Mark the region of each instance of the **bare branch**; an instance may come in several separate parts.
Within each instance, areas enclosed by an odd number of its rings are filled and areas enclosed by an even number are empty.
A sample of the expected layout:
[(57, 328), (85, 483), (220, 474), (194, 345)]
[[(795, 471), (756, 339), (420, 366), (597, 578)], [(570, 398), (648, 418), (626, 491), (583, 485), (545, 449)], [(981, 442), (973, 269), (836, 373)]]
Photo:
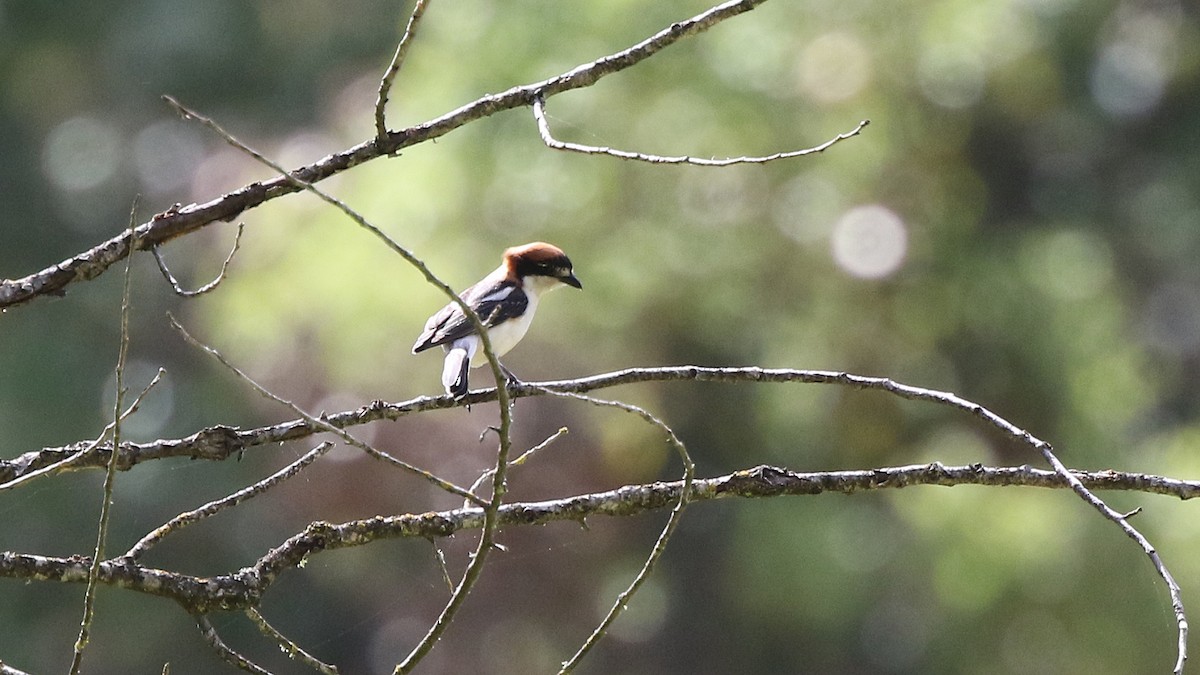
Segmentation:
[[(483, 526), (484, 509), (474, 507), (447, 511), (372, 518), (336, 524), (316, 522), (267, 553), (252, 566), (227, 575), (198, 577), (145, 567), (123, 557), (100, 563), (99, 583), (173, 600), (192, 613), (254, 608), (279, 575), (323, 551), (368, 545), (375, 541), (418, 537), (435, 540)], [(927, 485), (1021, 486), (1060, 489), (1070, 488), (1068, 481), (1056, 472), (1029, 467), (990, 467), (979, 464), (952, 467), (936, 463), (852, 471), (800, 472), (769, 466), (760, 466), (717, 477), (693, 480), (688, 503), (729, 498), (749, 499), (836, 493), (846, 494)], [(542, 525), (553, 522), (578, 522), (598, 516), (627, 517), (675, 506), (683, 494), (683, 480), (627, 486), (608, 491), (544, 501), (507, 503), (498, 512), (499, 527)], [(0, 578), (86, 583), (91, 560), (79, 557), (53, 557), (0, 551)], [(1200, 481), (1181, 481), (1153, 475), (1108, 471), (1070, 473), (1090, 489), (1132, 491), (1173, 496), (1183, 499), (1200, 497)]]
[[(93, 441), (89, 443), (79, 451), (70, 453), (64, 458), (22, 474), (0, 485), (0, 491), (10, 489), (37, 478), (76, 468), (82, 468), (85, 460), (100, 447), (104, 440), (115, 426), (115, 421), (105, 426), (100, 435)], [(124, 420), (138, 410), (143, 399), (167, 372), (160, 367), (156, 374), (125, 411), (120, 415), (119, 419)], [(101, 465), (107, 466), (110, 460), (101, 458), (95, 454), (96, 460), (102, 460)]]
[(226, 276), (229, 265), (239, 249), (240, 241), (244, 228), (244, 223), (239, 223), (232, 249), (223, 263), (217, 277), (212, 281), (193, 291), (184, 290), (181, 285), (170, 272), (157, 246), (150, 248), (161, 273), (172, 287), (175, 293), (183, 297), (196, 297), (214, 290)]
[(1052, 451), (1050, 444), (1028, 435), (1029, 442), (1037, 447), (1058, 474), (1066, 480), (1073, 491), (1101, 513), (1104, 517), (1113, 522), (1130, 538), (1137, 544), (1150, 559), (1157, 573), (1166, 583), (1177, 625), (1177, 659), (1173, 672), (1177, 675), (1182, 675), (1187, 658), (1187, 639), (1189, 627), (1180, 587), (1152, 544), (1135, 528), (1129, 522), (1128, 515), (1117, 512), (1090, 491), (1057, 457)]
[(206, 643), (210, 645), (224, 661), (242, 670), (259, 675), (272, 675), (269, 671), (265, 670), (225, 644), (220, 638), (208, 618), (202, 614), (198, 614), (194, 617)]
[(298, 660), (312, 668), (326, 675), (338, 675), (337, 667), (324, 663), (297, 645), (268, 623), (258, 610), (254, 608), (249, 608), (244, 612), (258, 627), (262, 633), (279, 643), (281, 650), (291, 658)]
[(388, 134), (385, 118), (385, 110), (392, 85), (395, 78), (403, 64), (405, 58), (420, 20), (426, 8), (428, 0), (417, 0), (390, 64), (381, 81), (378, 93), (375, 109), (375, 125), (377, 138), (382, 139), (386, 138)]
[(248, 500), (262, 493), (289, 478), (293, 477), (330, 449), (334, 443), (326, 441), (322, 443), (295, 461), (268, 477), (254, 484), (218, 500), (212, 501), (196, 509), (179, 514), (141, 539), (123, 555), (135, 561), (151, 547), (173, 532)]
[(402, 130), (388, 132), (386, 138), (375, 138), (268, 181), (252, 183), (205, 203), (173, 207), (159, 214), (137, 228), (133, 237), (125, 232), (73, 257), (22, 278), (0, 280), (0, 309), (21, 304), (46, 295), (63, 295), (71, 284), (95, 278), (135, 250), (146, 250), (199, 229), (213, 222), (233, 220), (240, 214), (265, 202), (302, 189), (292, 178), (312, 184), (376, 158), (393, 155), (406, 148), (438, 138), (473, 121), (507, 110), (531, 105), (538, 92), (547, 98), (568, 91), (590, 86), (606, 76), (634, 66), (683, 38), (698, 34), (725, 20), (751, 10), (767, 0), (733, 0), (713, 7), (688, 19), (675, 23), (633, 46), (581, 65), (554, 77), (485, 96), (436, 118)]
[[(785, 383), (825, 384), (877, 390), (908, 399), (925, 399), (958, 408), (978, 417), (983, 407), (947, 392), (937, 392), (901, 384), (889, 379), (863, 376), (843, 372), (793, 369), (767, 369), (756, 367), (710, 367), (683, 365), (679, 366), (631, 368), (574, 379), (515, 384), (509, 388), (513, 399), (547, 395), (551, 392), (585, 393), (633, 383), (675, 381)], [(171, 457), (219, 460), (250, 448), (306, 438), (324, 429), (314, 428), (302, 418), (273, 425), (241, 430), (220, 426), (209, 427), (184, 438), (161, 440), (145, 444), (122, 443), (118, 467), (124, 470), (142, 462)], [(495, 388), (472, 391), (466, 398), (456, 401), (449, 396), (421, 397), (395, 403), (375, 401), (355, 409), (326, 415), (322, 419), (336, 428), (347, 428), (382, 420), (397, 420), (413, 414), (496, 401), (497, 395)], [(72, 445), (26, 453), (11, 460), (0, 460), (0, 478), (11, 479), (72, 452)], [(1147, 476), (1137, 489), (1187, 499), (1197, 496), (1192, 481)], [(102, 447), (74, 468), (93, 468), (104, 465), (112, 447)], [(1025, 444), (1024, 432), (1005, 420), (1004, 433)], [(936, 394), (954, 397), (955, 402), (931, 398)]]
[(862, 120), (853, 130), (841, 134), (815, 147), (793, 151), (779, 152), (770, 155), (753, 157), (746, 156), (731, 158), (700, 158), (689, 156), (664, 156), (619, 150), (608, 147), (591, 146), (558, 140), (553, 137), (545, 113), (543, 98), (538, 94), (534, 99), (532, 109), (541, 139), (551, 149), (594, 155), (605, 155), (627, 160), (633, 160), (656, 164), (683, 164), (710, 167), (724, 167), (740, 164), (762, 164), (781, 159), (789, 159), (822, 152), (836, 144), (857, 135), (869, 124), (869, 120)]
[(684, 466), (684, 474), (681, 482), (679, 498), (657, 540), (638, 573), (626, 589), (620, 593), (609, 611), (571, 658), (562, 664), (559, 675), (572, 672), (605, 634), (610, 626), (625, 609), (633, 596), (646, 581), (665, 549), (667, 543), (677, 527), (688, 501), (694, 477), (694, 465), (686, 448), (670, 426), (641, 407), (618, 401), (601, 399), (579, 394), (556, 394), (563, 397), (576, 398), (603, 407), (613, 407), (637, 415), (664, 432), (669, 443), (678, 453)]

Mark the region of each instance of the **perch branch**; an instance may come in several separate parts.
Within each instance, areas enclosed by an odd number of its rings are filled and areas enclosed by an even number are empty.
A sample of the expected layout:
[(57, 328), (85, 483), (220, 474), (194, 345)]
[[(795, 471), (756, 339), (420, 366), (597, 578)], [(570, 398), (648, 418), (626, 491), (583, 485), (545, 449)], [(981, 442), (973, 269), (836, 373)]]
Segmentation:
[[(905, 398), (918, 398), (917, 392), (937, 393), (897, 383), (889, 379), (869, 377), (842, 372), (790, 369), (766, 369), (758, 367), (709, 367), (685, 365), (675, 366), (630, 368), (573, 379), (516, 384), (508, 388), (513, 398), (549, 395), (553, 392), (585, 393), (623, 385), (646, 382), (689, 381), (736, 383), (799, 383), (835, 385), (878, 390)], [(221, 460), (251, 448), (307, 438), (321, 430), (311, 426), (303, 418), (243, 430), (224, 426), (209, 427), (185, 437), (144, 443), (122, 443), (117, 468), (125, 470), (143, 462), (172, 457)], [(489, 388), (474, 391), (458, 402), (449, 396), (423, 396), (397, 403), (389, 403), (377, 400), (355, 409), (325, 415), (321, 418), (336, 428), (347, 428), (383, 420), (397, 420), (413, 414), (496, 401), (497, 391)], [(27, 452), (11, 460), (0, 460), (0, 479), (9, 480), (76, 452), (73, 445)], [(1167, 478), (1146, 476), (1136, 489), (1187, 499), (1197, 496), (1194, 482)], [(98, 450), (73, 467), (77, 469), (104, 467), (113, 447), (102, 443)], [(978, 416), (977, 404), (955, 397), (957, 402), (939, 401)], [(1018, 432), (1017, 441), (1025, 442)]]

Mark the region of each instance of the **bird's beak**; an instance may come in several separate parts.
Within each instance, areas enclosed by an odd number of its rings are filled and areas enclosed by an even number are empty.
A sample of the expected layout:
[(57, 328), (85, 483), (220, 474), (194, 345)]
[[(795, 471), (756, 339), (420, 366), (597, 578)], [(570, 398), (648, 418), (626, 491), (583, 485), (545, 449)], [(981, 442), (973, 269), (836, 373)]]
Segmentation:
[(565, 284), (569, 285), (578, 289), (582, 289), (582, 284), (573, 273), (565, 277), (560, 277), (560, 281)]

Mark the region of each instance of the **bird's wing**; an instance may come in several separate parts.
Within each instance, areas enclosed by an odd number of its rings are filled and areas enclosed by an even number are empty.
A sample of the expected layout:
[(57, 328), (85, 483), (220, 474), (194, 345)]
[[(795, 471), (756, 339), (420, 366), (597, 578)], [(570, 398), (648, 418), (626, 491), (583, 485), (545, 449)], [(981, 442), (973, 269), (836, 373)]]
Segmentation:
[[(522, 315), (528, 306), (528, 297), (516, 282), (505, 280), (496, 284), (473, 287), (464, 292), (461, 296), (466, 303), (474, 308), (485, 326), (490, 328)], [(474, 327), (456, 303), (449, 303), (430, 318), (413, 348), (414, 354), (432, 347), (452, 342), (475, 332)]]

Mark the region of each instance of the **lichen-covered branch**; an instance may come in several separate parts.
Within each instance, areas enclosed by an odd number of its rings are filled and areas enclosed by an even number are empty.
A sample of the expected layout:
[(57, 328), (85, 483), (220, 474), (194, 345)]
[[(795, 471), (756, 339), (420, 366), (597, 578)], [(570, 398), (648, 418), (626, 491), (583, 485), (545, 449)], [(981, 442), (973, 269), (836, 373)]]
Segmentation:
[[(483, 508), (473, 507), (437, 512), (372, 518), (336, 524), (316, 522), (262, 556), (254, 565), (230, 574), (202, 578), (143, 566), (124, 556), (103, 562), (99, 568), (99, 583), (172, 599), (193, 612), (254, 608), (282, 572), (299, 567), (306, 558), (324, 551), (370, 544), (375, 540), (408, 538), (437, 539), (483, 526)], [(991, 467), (982, 465), (946, 466), (935, 463), (851, 471), (797, 472), (777, 467), (761, 466), (717, 477), (694, 480), (687, 501), (692, 502), (729, 498), (765, 498), (792, 495), (816, 495), (829, 492), (846, 493), (929, 485), (1019, 486), (1070, 489), (1067, 481), (1055, 472), (1028, 467)], [(519, 502), (502, 505), (498, 513), (500, 528), (545, 524), (558, 521), (579, 521), (598, 516), (622, 517), (676, 507), (682, 495), (683, 480), (626, 486), (614, 490), (536, 502)], [(77, 556), (65, 558), (0, 551), (0, 577), (35, 581), (86, 582), (91, 559)], [(1134, 491), (1188, 499), (1200, 496), (1200, 483), (1138, 473), (1072, 470), (1070, 474), (1091, 490)]]

